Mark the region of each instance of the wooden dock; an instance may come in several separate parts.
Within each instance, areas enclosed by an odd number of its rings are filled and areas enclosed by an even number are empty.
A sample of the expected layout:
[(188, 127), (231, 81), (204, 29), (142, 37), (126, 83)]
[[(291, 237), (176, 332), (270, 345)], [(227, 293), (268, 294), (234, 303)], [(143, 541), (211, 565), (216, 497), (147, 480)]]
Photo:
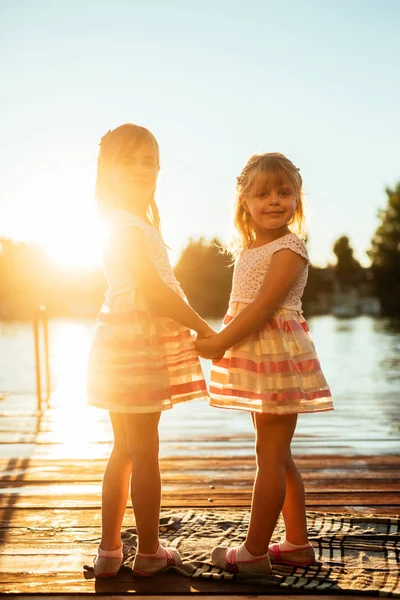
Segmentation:
[[(134, 594), (138, 597), (160, 598), (154, 581), (136, 580), (127, 576), (114, 581), (97, 582), (83, 571), (83, 565), (95, 552), (100, 535), (101, 480), (110, 443), (110, 434), (101, 435), (86, 445), (86, 456), (79, 456), (69, 438), (68, 446), (53, 425), (60, 420), (60, 413), (51, 408), (42, 415), (3, 412), (0, 427), (0, 458), (1, 480), (0, 512), (1, 518), (0, 593), (47, 597), (77, 597), (91, 593), (107, 594), (115, 598), (120, 594)], [(303, 439), (297, 436), (293, 444), (293, 450), (305, 481), (308, 510), (332, 513), (349, 513), (356, 515), (398, 516), (400, 512), (400, 449), (396, 439), (385, 446), (385, 440), (366, 441), (368, 453), (350, 440), (336, 439), (311, 444), (309, 453)], [(212, 440), (205, 434), (185, 440), (185, 435), (161, 442), (161, 464), (163, 484), (163, 509), (207, 508), (211, 509), (249, 508), (255, 465), (252, 448), (253, 442), (249, 434), (219, 436)], [(266, 591), (243, 582), (216, 582), (209, 580), (170, 577), (167, 573), (159, 584), (163, 595), (192, 596), (199, 593), (205, 598), (217, 595), (221, 597), (271, 595), (283, 592)], [(123, 527), (132, 527), (133, 519), (131, 510), (127, 510)], [(186, 442), (188, 449), (186, 453), (181, 448)], [(81, 443), (77, 432), (76, 444)]]

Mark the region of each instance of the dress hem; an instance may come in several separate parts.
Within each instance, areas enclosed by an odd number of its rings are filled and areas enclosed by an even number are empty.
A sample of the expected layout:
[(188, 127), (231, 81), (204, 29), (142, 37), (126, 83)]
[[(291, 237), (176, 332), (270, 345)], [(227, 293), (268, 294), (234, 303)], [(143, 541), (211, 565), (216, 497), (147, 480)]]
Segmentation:
[(102, 402), (95, 398), (89, 398), (86, 403), (89, 406), (117, 413), (125, 414), (125, 413), (133, 414), (132, 413), (140, 414), (161, 412), (172, 409), (175, 405), (195, 400), (204, 400), (209, 401), (209, 396), (207, 395), (199, 396), (193, 395), (193, 397), (178, 399), (173, 400), (160, 405), (144, 406), (133, 406), (115, 407), (111, 407), (106, 401)]
[(308, 407), (300, 407), (295, 410), (293, 408), (289, 408), (286, 410), (274, 410), (270, 408), (266, 408), (264, 411), (262, 406), (256, 406), (252, 407), (248, 406), (232, 405), (232, 403), (228, 403), (224, 404), (215, 400), (214, 402), (212, 399), (209, 401), (209, 405), (214, 408), (240, 410), (244, 412), (253, 412), (263, 414), (280, 415), (303, 414), (321, 412), (327, 412), (335, 409), (333, 406), (319, 407), (312, 408)]

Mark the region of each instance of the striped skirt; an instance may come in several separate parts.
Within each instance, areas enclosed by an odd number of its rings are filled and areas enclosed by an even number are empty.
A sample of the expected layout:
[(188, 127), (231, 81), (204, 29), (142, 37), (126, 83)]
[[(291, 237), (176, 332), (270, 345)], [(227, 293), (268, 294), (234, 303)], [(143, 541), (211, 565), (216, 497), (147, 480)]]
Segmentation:
[(144, 306), (123, 312), (102, 310), (98, 316), (96, 329), (89, 356), (87, 378), (87, 388), (88, 404), (114, 412), (123, 413), (144, 413), (157, 412), (172, 408), (174, 404), (195, 399), (208, 399), (207, 388), (190, 330), (171, 319), (152, 315)]
[[(324, 411), (333, 409), (331, 394), (318, 360), (307, 323), (299, 311), (281, 308), (277, 310), (273, 318), (266, 321), (262, 328), (228, 350), (221, 361), (212, 366), (210, 388), (211, 406), (274, 414), (288, 414)], [(230, 304), (229, 309), (224, 321), (225, 327), (247, 304), (234, 302)]]

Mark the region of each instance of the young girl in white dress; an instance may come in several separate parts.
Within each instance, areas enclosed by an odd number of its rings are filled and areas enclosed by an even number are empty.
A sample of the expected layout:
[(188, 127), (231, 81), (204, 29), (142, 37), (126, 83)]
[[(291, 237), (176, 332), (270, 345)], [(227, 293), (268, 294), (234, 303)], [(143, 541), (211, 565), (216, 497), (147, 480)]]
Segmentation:
[[(302, 198), (302, 180), (299, 171), (289, 159), (277, 152), (252, 156), (237, 179), (237, 192), (234, 222), (238, 236), (236, 240), (236, 257), (230, 302), (222, 330), (217, 336), (195, 342), (200, 356), (213, 359), (210, 390), (211, 406), (251, 412), (255, 431), (257, 468), (253, 492), (250, 522), (245, 542), (237, 548), (217, 547), (212, 554), (213, 564), (231, 572), (266, 573), (271, 569), (271, 562), (295, 565), (307, 565), (314, 561), (314, 550), (308, 541), (303, 481), (291, 454), (290, 446), (299, 413), (332, 410), (331, 394), (318, 360), (307, 323), (302, 314), (301, 299), (307, 279), (309, 260), (302, 238), (304, 234), (304, 208)], [(281, 510), (284, 520), (287, 537), (278, 544), (268, 545)]]

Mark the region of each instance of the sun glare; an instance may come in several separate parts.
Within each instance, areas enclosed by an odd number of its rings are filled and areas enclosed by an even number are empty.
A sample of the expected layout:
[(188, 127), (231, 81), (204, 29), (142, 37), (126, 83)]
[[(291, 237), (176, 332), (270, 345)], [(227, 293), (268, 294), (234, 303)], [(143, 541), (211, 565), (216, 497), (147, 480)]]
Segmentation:
[(21, 178), (17, 192), (11, 217), (12, 225), (12, 237), (17, 240), (38, 242), (44, 247), (50, 259), (70, 268), (91, 268), (100, 263), (102, 245), (105, 239), (105, 232), (96, 218), (93, 195), (94, 189), (94, 175), (90, 168), (66, 162), (50, 163), (46, 171), (36, 165), (32, 165), (32, 171)]
[(94, 323), (72, 323), (68, 321), (58, 320), (51, 325), (49, 344), (51, 351), (52, 382), (53, 392), (50, 402), (51, 407), (55, 409), (52, 413), (52, 428), (54, 436), (53, 456), (84, 457), (90, 458), (102, 456), (109, 449), (110, 435), (108, 419), (102, 412), (86, 404), (86, 391), (85, 386), (87, 359), (94, 328)]
[[(96, 217), (94, 196), (95, 160), (88, 161), (87, 165), (78, 164), (66, 156), (65, 161), (57, 161), (49, 160), (45, 169), (46, 155), (38, 153), (37, 163), (31, 165), (30, 171), (25, 171), (19, 179), (8, 216), (7, 223), (11, 238), (20, 241), (35, 241), (43, 246), (49, 258), (64, 267), (73, 269), (78, 268), (90, 269), (100, 265), (102, 251), (106, 238), (106, 229)], [(177, 263), (181, 250), (183, 225), (174, 219), (163, 219), (162, 230), (165, 241), (170, 248), (170, 256), (172, 264)]]
[(104, 232), (97, 223), (95, 226), (92, 221), (83, 231), (81, 227), (77, 228), (75, 223), (65, 231), (55, 232), (54, 235), (42, 236), (42, 242), (50, 259), (54, 260), (64, 266), (72, 268), (91, 268), (100, 263), (101, 251), (105, 238)]

